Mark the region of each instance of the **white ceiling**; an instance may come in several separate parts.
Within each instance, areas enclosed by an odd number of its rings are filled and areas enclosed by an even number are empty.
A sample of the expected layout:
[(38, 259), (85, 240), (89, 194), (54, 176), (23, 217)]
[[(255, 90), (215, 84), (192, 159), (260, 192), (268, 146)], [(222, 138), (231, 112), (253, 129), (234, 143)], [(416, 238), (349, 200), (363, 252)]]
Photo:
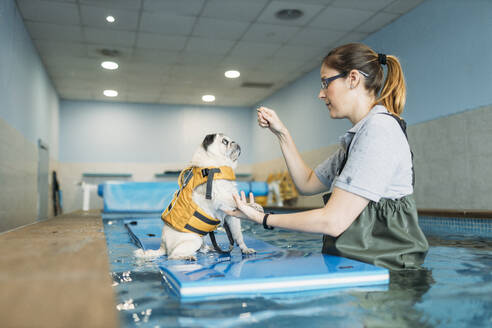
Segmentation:
[[(229, 106), (251, 106), (318, 66), (321, 60), (332, 47), (349, 42), (360, 41), (420, 4), (422, 0), (179, 0), (16, 0), (25, 24), (33, 40), (61, 98), (76, 100), (96, 100), (177, 104), (204, 104), (201, 99), (202, 94), (215, 94), (216, 100), (212, 105)], [(111, 59), (100, 54), (101, 49), (119, 50), (120, 55), (114, 59), (121, 67), (115, 71), (102, 70), (100, 62)], [(280, 9), (300, 9), (305, 14), (294, 21), (283, 21), (274, 16)], [(240, 86), (245, 82), (274, 83), (270, 88), (249, 88)], [(241, 71), (241, 78), (228, 80), (223, 74), (228, 68)], [(102, 96), (103, 89), (116, 89), (120, 93), (115, 99)], [(109, 14), (117, 18), (115, 23), (107, 23), (105, 19)]]

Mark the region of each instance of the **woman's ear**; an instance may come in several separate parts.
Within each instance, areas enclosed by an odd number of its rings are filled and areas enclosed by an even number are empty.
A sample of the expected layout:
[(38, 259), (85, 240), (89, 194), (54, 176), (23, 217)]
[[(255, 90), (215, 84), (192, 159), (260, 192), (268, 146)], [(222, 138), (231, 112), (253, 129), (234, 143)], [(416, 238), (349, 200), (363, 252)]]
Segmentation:
[(355, 89), (358, 85), (360, 82), (360, 73), (356, 70), (354, 69), (349, 72), (347, 80), (349, 84), (349, 88), (351, 89)]

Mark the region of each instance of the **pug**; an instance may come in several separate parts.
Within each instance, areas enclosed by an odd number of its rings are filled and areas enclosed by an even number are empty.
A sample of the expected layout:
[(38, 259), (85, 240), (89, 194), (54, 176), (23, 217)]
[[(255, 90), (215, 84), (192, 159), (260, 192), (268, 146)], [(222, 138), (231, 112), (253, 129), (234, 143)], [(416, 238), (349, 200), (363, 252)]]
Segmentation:
[[(208, 216), (212, 219), (219, 220), (222, 225), (226, 223), (230, 230), (233, 241), (240, 247), (242, 254), (250, 254), (256, 251), (247, 247), (243, 240), (240, 219), (226, 214), (234, 211), (236, 207), (232, 194), (237, 191), (235, 180), (222, 178), (214, 179), (212, 183), (206, 182), (195, 187), (191, 194), (192, 201), (204, 212), (202, 216)], [(224, 171), (229, 171), (233, 173), (237, 166), (237, 162), (241, 152), (240, 146), (230, 138), (221, 133), (207, 135), (192, 157), (190, 167), (180, 175), (181, 193), (184, 189), (182, 185), (191, 184), (189, 175), (199, 175), (211, 168), (220, 168)], [(196, 251), (206, 252), (211, 250), (204, 241), (205, 235), (192, 232), (176, 225), (168, 215), (178, 207), (185, 208), (187, 204), (177, 206), (178, 197), (188, 198), (178, 194), (162, 216), (164, 223), (160, 250), (140, 252), (140, 256), (154, 256), (167, 255), (169, 259), (175, 259), (196, 260)], [(262, 207), (254, 202), (249, 204), (258, 210), (263, 211)], [(178, 216), (179, 212), (175, 212), (174, 217)], [(182, 218), (190, 215), (181, 215)]]

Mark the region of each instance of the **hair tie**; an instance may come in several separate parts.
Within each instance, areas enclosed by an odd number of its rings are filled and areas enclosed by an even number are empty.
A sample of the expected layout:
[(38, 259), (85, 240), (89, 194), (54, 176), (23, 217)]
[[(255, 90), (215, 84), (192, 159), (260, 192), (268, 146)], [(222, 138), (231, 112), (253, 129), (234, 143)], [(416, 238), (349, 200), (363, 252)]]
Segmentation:
[(378, 62), (382, 65), (387, 65), (387, 58), (385, 54), (383, 54), (379, 53), (378, 56)]

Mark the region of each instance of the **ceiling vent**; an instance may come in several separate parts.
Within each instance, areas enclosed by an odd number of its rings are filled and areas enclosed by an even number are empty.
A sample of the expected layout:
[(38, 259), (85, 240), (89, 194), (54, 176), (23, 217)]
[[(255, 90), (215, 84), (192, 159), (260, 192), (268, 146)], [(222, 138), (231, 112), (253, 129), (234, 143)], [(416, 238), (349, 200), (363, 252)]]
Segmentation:
[(294, 20), (300, 18), (302, 15), (303, 17), (303, 12), (301, 10), (297, 9), (282, 9), (284, 10), (279, 10), (275, 15), (278, 19), (285, 20)]
[(98, 52), (104, 56), (107, 57), (112, 57), (110, 58), (118, 57), (120, 56), (120, 52), (119, 50), (111, 49), (98, 49)]
[(273, 86), (273, 83), (254, 82), (253, 82), (243, 82), (241, 85), (241, 87), (250, 88), (260, 88), (267, 89)]

